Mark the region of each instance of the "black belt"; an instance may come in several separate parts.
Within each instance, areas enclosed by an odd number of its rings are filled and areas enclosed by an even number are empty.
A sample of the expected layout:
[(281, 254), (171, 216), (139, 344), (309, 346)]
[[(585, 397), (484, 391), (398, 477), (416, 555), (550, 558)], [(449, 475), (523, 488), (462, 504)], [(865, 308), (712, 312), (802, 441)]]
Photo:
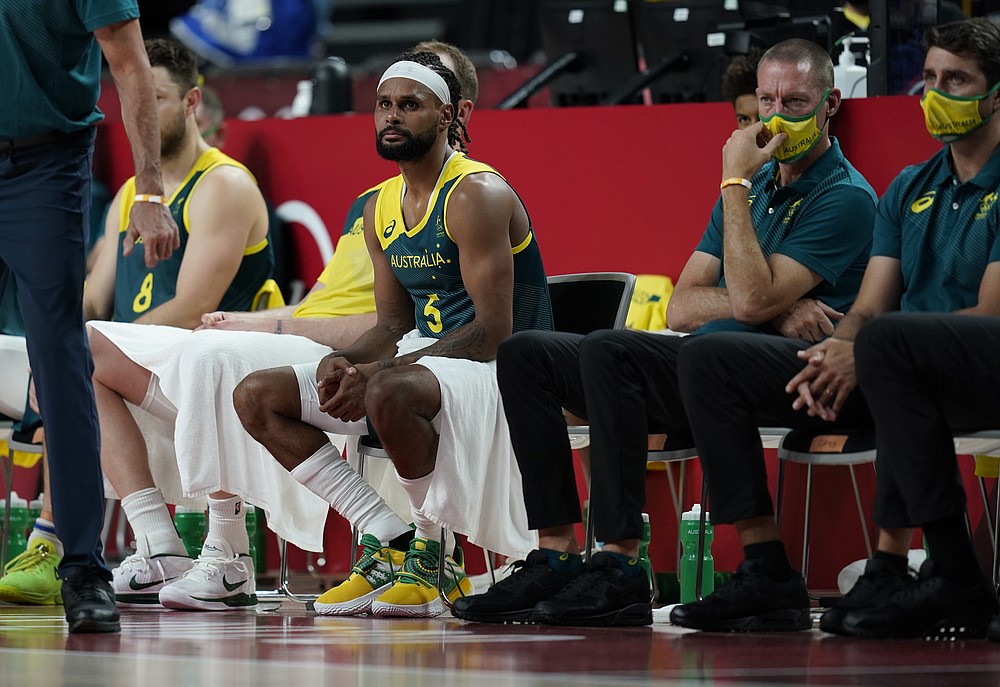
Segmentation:
[(70, 136), (75, 132), (69, 133), (58, 131), (52, 131), (38, 136), (11, 140), (0, 140), (0, 155), (14, 149), (20, 149), (32, 147), (54, 142), (61, 140)]

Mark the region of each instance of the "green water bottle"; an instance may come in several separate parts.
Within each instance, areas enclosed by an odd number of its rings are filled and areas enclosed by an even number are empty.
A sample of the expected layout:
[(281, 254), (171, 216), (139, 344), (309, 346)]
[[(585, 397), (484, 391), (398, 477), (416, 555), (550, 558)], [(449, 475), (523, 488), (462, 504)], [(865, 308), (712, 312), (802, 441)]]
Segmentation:
[(651, 590), (654, 584), (652, 567), (649, 555), (649, 549), (651, 534), (649, 514), (642, 512), (643, 529), (643, 533), (639, 542), (638, 553), (639, 562), (646, 574)]
[(683, 549), (679, 572), (680, 582), (680, 603), (688, 603), (696, 600), (696, 581), (700, 574), (702, 582), (702, 597), (706, 596), (714, 590), (714, 561), (711, 554), (711, 546), (714, 536), (714, 529), (706, 512), (705, 521), (704, 551), (700, 561), (698, 557), (698, 546), (701, 512), (700, 504), (694, 504), (691, 510), (682, 514), (680, 537)]
[(174, 520), (175, 527), (185, 547), (187, 554), (194, 559), (199, 556), (204, 540), (206, 529), (206, 516), (204, 510), (177, 505), (175, 509)]
[(10, 499), (10, 528), (8, 534), (8, 560), (26, 551), (28, 529), (33, 526), (33, 522), (27, 500), (19, 496), (16, 491), (12, 491)]
[(255, 575), (262, 575), (266, 570), (265, 527), (263, 512), (249, 504), (245, 504), (246, 513), (245, 517), (249, 543), (249, 554), (254, 563)]

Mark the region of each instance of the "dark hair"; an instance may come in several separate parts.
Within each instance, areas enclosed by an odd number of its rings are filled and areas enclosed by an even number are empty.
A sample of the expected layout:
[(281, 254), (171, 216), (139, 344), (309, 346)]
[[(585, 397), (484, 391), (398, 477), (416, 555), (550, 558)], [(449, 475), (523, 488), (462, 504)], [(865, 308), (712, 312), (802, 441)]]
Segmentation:
[(774, 61), (789, 64), (798, 64), (804, 61), (809, 64), (817, 86), (821, 91), (834, 88), (834, 78), (833, 65), (829, 54), (823, 47), (816, 43), (802, 38), (791, 38), (777, 44), (766, 51), (758, 62), (758, 68), (767, 61)]
[(756, 67), (756, 61), (751, 55), (740, 55), (732, 59), (723, 73), (721, 87), (723, 99), (734, 104), (738, 97), (745, 95), (756, 95), (757, 82)]
[(437, 54), (427, 51), (407, 52), (397, 57), (393, 62), (411, 61), (429, 68), (443, 78), (449, 90), (454, 111), (454, 116), (448, 132), (448, 139), (449, 145), (459, 144), (463, 152), (467, 152), (466, 143), (471, 141), (465, 126), (458, 118), (459, 102), (463, 96), (462, 87), (456, 76), (451, 70), (444, 66)]
[(153, 39), (145, 41), (145, 47), (151, 66), (164, 68), (170, 75), (172, 80), (180, 89), (182, 95), (198, 85), (199, 74), (197, 61), (193, 53), (179, 43), (163, 39)]
[(455, 66), (454, 72), (461, 85), (464, 98), (475, 102), (478, 97), (479, 87), (477, 74), (475, 66), (464, 52), (452, 44), (436, 40), (419, 42), (414, 48), (414, 52), (432, 52), (439, 55), (444, 54), (448, 56)]
[(960, 56), (974, 59), (987, 80), (987, 86), (991, 87), (1000, 81), (1000, 26), (984, 18), (975, 18), (929, 27), (924, 34), (924, 43), (926, 48), (936, 47)]

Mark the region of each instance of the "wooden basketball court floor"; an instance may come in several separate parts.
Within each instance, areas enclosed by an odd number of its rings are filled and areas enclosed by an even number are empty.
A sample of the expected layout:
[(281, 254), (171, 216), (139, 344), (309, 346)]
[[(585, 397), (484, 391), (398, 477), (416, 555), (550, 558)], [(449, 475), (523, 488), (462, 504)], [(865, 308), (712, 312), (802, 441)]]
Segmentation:
[(333, 685), (348, 687), (569, 687), (653, 685), (835, 685), (915, 687), (949, 685), (972, 687), (1000, 685), (1000, 645), (985, 642), (864, 641), (829, 636), (818, 631), (768, 635), (728, 635), (691, 632), (672, 627), (658, 610), (653, 627), (620, 629), (589, 629), (518, 625), (493, 626), (468, 623), (447, 616), (426, 620), (318, 617), (297, 603), (263, 603), (255, 611), (192, 613), (161, 610), (123, 610), (120, 635), (68, 635), (60, 607), (0, 607), (0, 685), (71, 685), (81, 687), (167, 687), (263, 685), (278, 687)]

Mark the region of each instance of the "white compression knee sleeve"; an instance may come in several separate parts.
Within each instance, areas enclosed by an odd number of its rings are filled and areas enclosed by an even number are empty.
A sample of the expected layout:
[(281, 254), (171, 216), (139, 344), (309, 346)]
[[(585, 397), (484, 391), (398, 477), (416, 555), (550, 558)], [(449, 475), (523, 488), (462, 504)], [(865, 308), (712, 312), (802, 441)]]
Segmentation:
[(165, 396), (159, 386), (158, 378), (155, 374), (151, 374), (149, 383), (145, 397), (139, 407), (156, 417), (171, 422), (175, 422), (177, 415), (177, 409)]
[(363, 533), (373, 535), (384, 543), (410, 530), (408, 525), (389, 508), (373, 488), (350, 467), (333, 445), (327, 444), (291, 471), (291, 475), (299, 482), (329, 503), (339, 513)]

